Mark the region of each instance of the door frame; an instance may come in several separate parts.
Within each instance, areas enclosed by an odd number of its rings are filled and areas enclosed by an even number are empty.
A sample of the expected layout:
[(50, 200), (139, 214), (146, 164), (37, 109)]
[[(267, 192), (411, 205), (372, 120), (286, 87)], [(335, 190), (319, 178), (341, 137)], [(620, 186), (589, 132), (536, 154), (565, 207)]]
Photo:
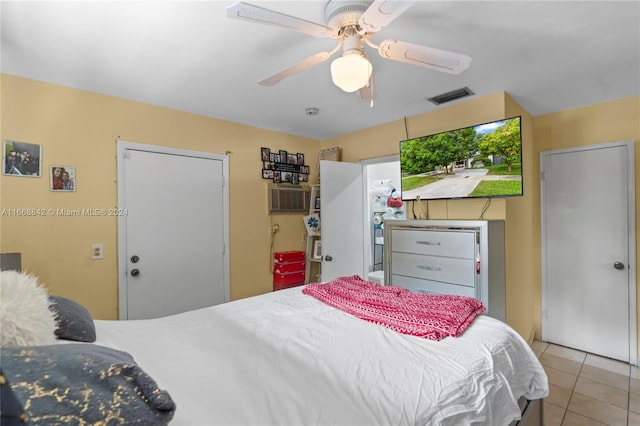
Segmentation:
[[(634, 140), (624, 140), (622, 141), (610, 142), (581, 146), (570, 148), (544, 151), (540, 153), (540, 181), (541, 251), (542, 259), (545, 259), (546, 238), (545, 233), (546, 225), (545, 221), (544, 172), (545, 157), (549, 155), (577, 152), (596, 149), (619, 147), (626, 147), (628, 151), (627, 160), (627, 216), (629, 237), (628, 242), (629, 263), (627, 268), (628, 280), (629, 331), (629, 362), (633, 365), (640, 365), (640, 359), (638, 359), (637, 308), (636, 256), (635, 175), (635, 167)], [(547, 291), (546, 272), (546, 265), (544, 260), (541, 265), (542, 269), (541, 283), (542, 331), (543, 338), (547, 320), (545, 313), (547, 308), (546, 295)]]
[[(365, 204), (364, 209), (363, 228), (364, 226), (364, 240), (363, 249), (365, 258), (364, 275), (368, 274), (373, 260), (370, 255), (373, 245), (370, 220), (371, 218), (371, 202), (368, 184), (369, 178), (369, 167), (392, 162), (400, 161), (400, 154), (395, 154), (393, 155), (383, 156), (360, 160), (359, 162), (363, 167), (363, 189), (364, 191), (363, 200)], [(396, 183), (399, 187), (400, 182)]]
[[(211, 153), (138, 143), (117, 139), (117, 199), (118, 209), (126, 209), (126, 205), (122, 205), (125, 199), (125, 184), (127, 176), (125, 171), (124, 160), (129, 155), (127, 151), (131, 150), (216, 160), (222, 161), (223, 183), (223, 242), (224, 246), (223, 255), (223, 273), (224, 299), (227, 303), (230, 299), (230, 286), (229, 233), (229, 155)], [(118, 314), (120, 320), (126, 320), (128, 309), (128, 279), (126, 249), (126, 216), (118, 216), (117, 227), (118, 273)]]

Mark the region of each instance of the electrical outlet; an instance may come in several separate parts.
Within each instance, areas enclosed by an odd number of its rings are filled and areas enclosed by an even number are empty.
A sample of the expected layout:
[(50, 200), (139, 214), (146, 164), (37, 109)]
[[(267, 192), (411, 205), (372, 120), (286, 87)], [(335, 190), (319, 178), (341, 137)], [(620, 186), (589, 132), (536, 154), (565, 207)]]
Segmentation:
[(100, 259), (104, 259), (104, 248), (102, 243), (94, 243), (91, 245), (92, 249), (92, 254), (91, 259), (94, 260)]

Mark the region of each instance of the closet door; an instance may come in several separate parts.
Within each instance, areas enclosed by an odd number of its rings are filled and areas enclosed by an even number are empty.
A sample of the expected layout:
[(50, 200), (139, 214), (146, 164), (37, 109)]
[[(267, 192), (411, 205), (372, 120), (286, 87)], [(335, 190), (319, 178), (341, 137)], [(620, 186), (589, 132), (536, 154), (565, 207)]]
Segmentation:
[(633, 363), (636, 351), (635, 276), (635, 231), (633, 143), (621, 142), (545, 152), (541, 153), (542, 296), (542, 340)]
[(169, 152), (162, 148), (137, 144), (128, 146), (119, 154), (119, 207), (124, 213), (119, 222), (120, 319), (143, 319), (159, 317), (222, 303), (229, 300), (227, 243), (228, 235), (228, 198), (225, 193), (224, 159), (208, 154), (185, 151)]

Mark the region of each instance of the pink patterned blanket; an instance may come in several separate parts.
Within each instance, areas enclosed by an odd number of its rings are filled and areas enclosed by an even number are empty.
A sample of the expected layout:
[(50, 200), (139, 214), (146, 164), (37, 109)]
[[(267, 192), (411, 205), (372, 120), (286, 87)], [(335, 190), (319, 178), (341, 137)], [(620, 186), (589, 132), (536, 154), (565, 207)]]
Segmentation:
[(485, 308), (479, 300), (462, 296), (426, 294), (416, 294), (398, 286), (385, 286), (363, 280), (358, 276), (338, 278), (325, 284), (309, 284), (302, 290), (304, 294), (310, 295), (329, 305), (367, 321), (385, 326), (400, 333), (423, 337), (432, 340), (440, 340), (448, 336), (457, 337), (467, 328), (476, 317), (484, 312)]

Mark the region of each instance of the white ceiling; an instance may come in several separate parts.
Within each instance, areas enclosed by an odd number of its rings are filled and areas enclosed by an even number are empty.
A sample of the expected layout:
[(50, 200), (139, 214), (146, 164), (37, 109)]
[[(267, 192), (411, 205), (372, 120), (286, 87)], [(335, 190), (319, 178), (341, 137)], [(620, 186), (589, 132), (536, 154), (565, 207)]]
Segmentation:
[[(330, 60), (268, 88), (258, 85), (256, 81), (318, 52), (332, 50), (334, 39), (318, 39), (282, 28), (234, 20), (226, 18), (227, 1), (82, 1), (1, 1), (1, 72), (297, 135), (324, 139), (440, 108), (425, 99), (467, 85), (478, 97), (505, 91), (534, 116), (640, 94), (640, 1), (418, 1), (372, 39), (377, 43), (390, 38), (471, 55), (471, 68), (456, 76), (381, 58), (372, 48), (365, 49), (373, 65), (377, 97), (373, 109), (354, 94), (344, 93), (332, 84), (329, 71)], [(256, 1), (252, 3), (324, 25), (324, 1)], [(306, 116), (305, 108), (320, 108), (319, 116)]]

